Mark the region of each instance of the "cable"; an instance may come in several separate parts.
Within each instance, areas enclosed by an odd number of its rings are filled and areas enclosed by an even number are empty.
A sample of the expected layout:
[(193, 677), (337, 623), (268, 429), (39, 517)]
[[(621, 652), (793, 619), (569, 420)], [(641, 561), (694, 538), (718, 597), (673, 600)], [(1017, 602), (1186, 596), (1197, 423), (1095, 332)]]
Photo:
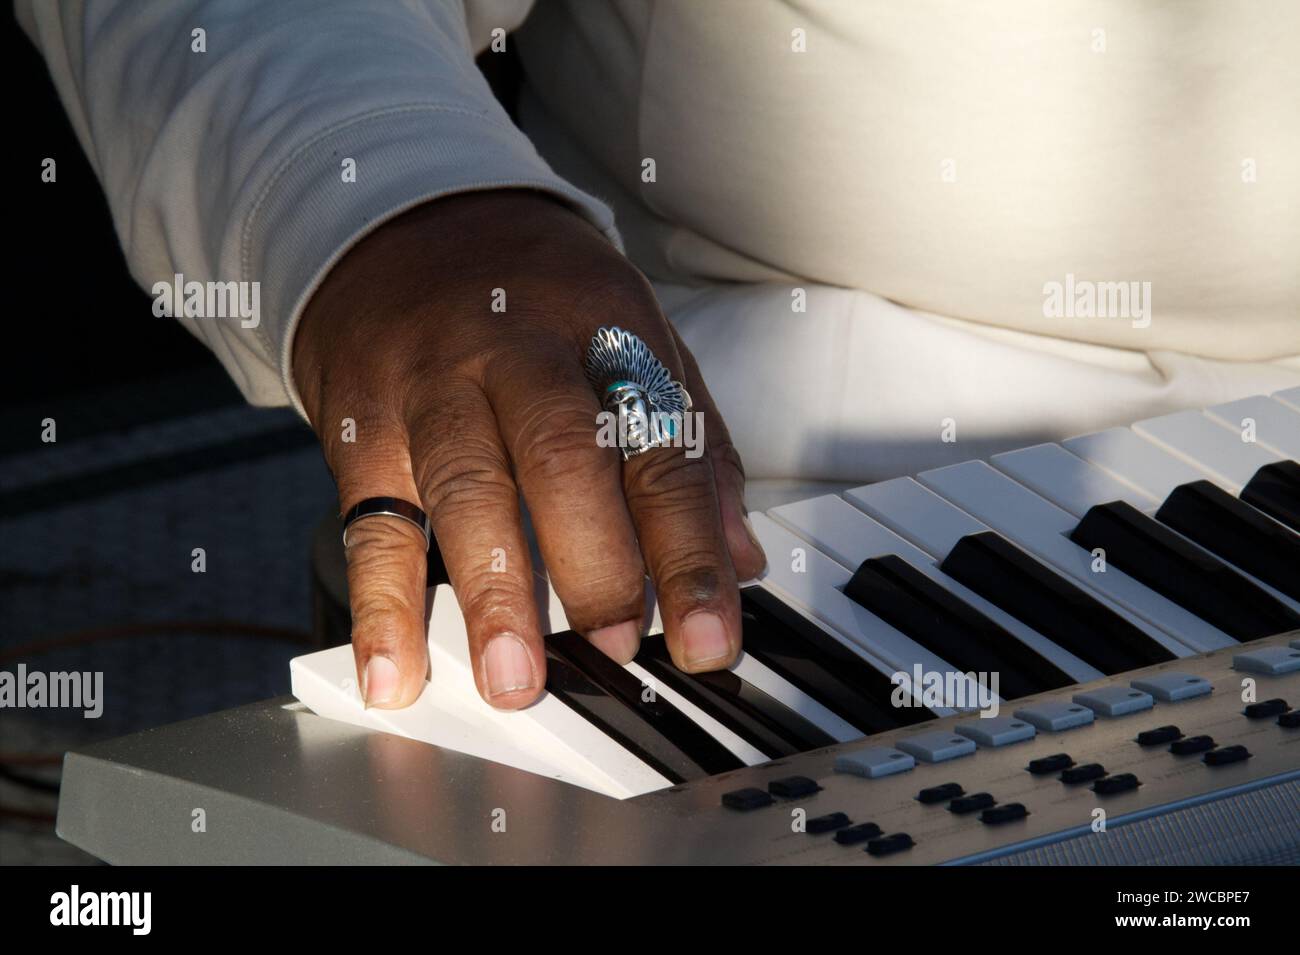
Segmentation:
[(57, 795), (60, 791), (60, 784), (15, 771), (7, 767), (0, 765), (0, 778), (12, 784), (31, 790), (48, 794)]

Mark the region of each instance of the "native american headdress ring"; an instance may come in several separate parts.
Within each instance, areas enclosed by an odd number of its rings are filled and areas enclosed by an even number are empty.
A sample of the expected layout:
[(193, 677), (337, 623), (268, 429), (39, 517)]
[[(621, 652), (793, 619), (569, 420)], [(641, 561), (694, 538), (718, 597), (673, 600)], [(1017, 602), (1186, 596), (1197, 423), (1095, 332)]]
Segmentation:
[(692, 410), (691, 398), (681, 383), (676, 381), (643, 341), (634, 334), (616, 327), (602, 327), (594, 334), (585, 359), (585, 373), (598, 395), (605, 411), (617, 416), (618, 443), (625, 460), (656, 447), (680, 445), (685, 416)]

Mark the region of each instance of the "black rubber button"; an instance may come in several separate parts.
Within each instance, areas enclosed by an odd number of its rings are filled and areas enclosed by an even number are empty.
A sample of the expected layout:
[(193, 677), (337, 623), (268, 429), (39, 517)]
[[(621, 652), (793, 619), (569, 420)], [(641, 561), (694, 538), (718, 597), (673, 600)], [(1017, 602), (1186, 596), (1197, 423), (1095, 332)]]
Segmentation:
[(864, 851), (873, 856), (883, 856), (912, 848), (916, 844), (908, 833), (895, 833), (890, 835), (872, 839), (868, 843)]
[(818, 792), (822, 788), (815, 780), (802, 776), (791, 776), (768, 782), (768, 791), (774, 796), (787, 799), (798, 798)]
[(749, 811), (771, 805), (774, 801), (770, 794), (753, 786), (724, 793), (721, 798), (722, 805), (728, 808), (743, 811)]
[(1183, 738), (1183, 733), (1176, 725), (1167, 725), (1138, 733), (1136, 741), (1139, 745), (1146, 746), (1162, 745)]
[(1173, 755), (1191, 755), (1205, 752), (1214, 748), (1216, 744), (1211, 736), (1205, 735), (1200, 735), (1177, 740), (1170, 745), (1169, 750)]
[(1031, 760), (1027, 768), (1028, 772), (1035, 775), (1045, 775), (1055, 773), (1074, 765), (1073, 759), (1064, 752)]
[(951, 800), (966, 794), (963, 788), (959, 783), (952, 782), (922, 789), (915, 798), (923, 804), (932, 804)]
[(1243, 761), (1250, 758), (1252, 754), (1243, 745), (1228, 745), (1205, 753), (1203, 760), (1208, 766), (1221, 766)]
[(1090, 763), (1068, 768), (1060, 774), (1060, 782), (1068, 784), (1075, 784), (1089, 782), (1096, 780), (1106, 775), (1106, 771), (1100, 763)]
[(1290, 708), (1287, 702), (1279, 698), (1266, 701), (1253, 703), (1246, 706), (1243, 713), (1248, 719), (1265, 719), (1287, 712)]
[(1137, 777), (1131, 773), (1122, 773), (1097, 780), (1092, 787), (1092, 791), (1099, 795), (1113, 795), (1125, 792), (1136, 790), (1141, 784)]
[(858, 844), (880, 836), (883, 832), (877, 824), (870, 822), (865, 822), (835, 831), (834, 839), (837, 843), (848, 846)]
[(1029, 813), (1024, 804), (1012, 802), (988, 809), (982, 812), (980, 816), (980, 821), (987, 824), (994, 825), (1025, 818)]
[(852, 822), (845, 813), (836, 812), (808, 819), (806, 823), (806, 833), (811, 834), (822, 834), (849, 826)]
[(963, 815), (989, 808), (995, 805), (996, 801), (992, 795), (986, 792), (982, 792), (956, 798), (951, 801), (948, 808), (953, 814)]

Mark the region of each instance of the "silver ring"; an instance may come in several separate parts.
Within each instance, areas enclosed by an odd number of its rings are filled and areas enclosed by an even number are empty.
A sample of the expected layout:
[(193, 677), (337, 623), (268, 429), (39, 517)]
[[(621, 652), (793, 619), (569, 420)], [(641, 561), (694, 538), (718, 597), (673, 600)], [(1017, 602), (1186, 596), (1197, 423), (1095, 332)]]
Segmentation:
[(348, 530), (357, 521), (370, 517), (382, 515), (397, 517), (414, 525), (420, 529), (426, 541), (426, 553), (431, 545), (431, 530), (429, 518), (422, 508), (406, 500), (389, 497), (374, 497), (363, 500), (350, 509), (344, 519), (343, 544), (346, 551)]
[(693, 409), (690, 395), (639, 337), (617, 327), (601, 327), (593, 337), (585, 358), (585, 375), (598, 394), (604, 411), (617, 415), (619, 424), (619, 445), (625, 460), (654, 448), (677, 444), (685, 415)]

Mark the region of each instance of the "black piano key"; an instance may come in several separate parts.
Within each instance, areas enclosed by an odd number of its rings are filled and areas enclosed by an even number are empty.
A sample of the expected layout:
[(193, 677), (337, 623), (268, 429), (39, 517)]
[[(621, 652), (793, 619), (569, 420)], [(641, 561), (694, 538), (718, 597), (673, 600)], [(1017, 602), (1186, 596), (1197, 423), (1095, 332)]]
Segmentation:
[(759, 661), (865, 735), (916, 724), (933, 718), (934, 714), (924, 707), (894, 707), (890, 699), (896, 687), (889, 679), (836, 639), (759, 585), (741, 589), (744, 650)]
[(1182, 485), (1174, 489), (1156, 513), (1156, 519), (1236, 566), (1294, 599), (1300, 600), (1300, 536), (1260, 511), (1208, 481), (1203, 480)]
[(714, 775), (743, 767), (744, 763), (692, 720), (660, 697), (644, 698), (642, 682), (574, 631), (563, 631), (546, 637), (548, 662), (547, 689), (673, 783)]
[(1155, 639), (1080, 588), (994, 532), (984, 531), (961, 538), (940, 565), (944, 572), (1103, 673), (1111, 675), (1175, 659), (1175, 655)]
[(788, 756), (835, 744), (835, 740), (792, 710), (729, 670), (692, 674), (681, 672), (672, 661), (662, 636), (644, 638), (635, 660), (655, 678), (772, 759)]
[(1247, 641), (1300, 628), (1300, 615), (1219, 559), (1122, 501), (1092, 506), (1070, 536), (1075, 543), (1088, 550), (1104, 549), (1107, 562), (1238, 640)]
[(963, 672), (995, 671), (1000, 674), (999, 694), (1008, 700), (1073, 684), (1069, 675), (976, 610), (894, 554), (865, 560), (843, 590), (850, 598)]
[(1283, 461), (1268, 465), (1259, 469), (1241, 492), (1241, 499), (1296, 531), (1300, 531), (1300, 464), (1294, 461)]

